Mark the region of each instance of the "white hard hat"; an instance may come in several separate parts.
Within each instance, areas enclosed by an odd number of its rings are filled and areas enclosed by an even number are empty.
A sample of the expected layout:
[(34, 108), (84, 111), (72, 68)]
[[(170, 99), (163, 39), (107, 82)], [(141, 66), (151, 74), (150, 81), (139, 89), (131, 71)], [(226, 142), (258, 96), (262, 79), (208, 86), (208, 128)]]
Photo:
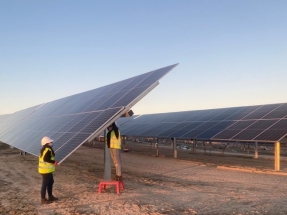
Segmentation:
[(43, 137), (41, 141), (41, 145), (44, 146), (45, 144), (53, 142), (54, 141), (50, 138), (46, 136), (44, 137)]

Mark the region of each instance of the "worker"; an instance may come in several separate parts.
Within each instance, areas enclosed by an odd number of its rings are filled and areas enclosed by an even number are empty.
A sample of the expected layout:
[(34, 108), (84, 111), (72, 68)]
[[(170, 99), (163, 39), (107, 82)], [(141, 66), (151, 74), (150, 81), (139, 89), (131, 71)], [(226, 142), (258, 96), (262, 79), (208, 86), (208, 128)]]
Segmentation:
[[(59, 164), (55, 161), (55, 153), (52, 147), (53, 145), (53, 140), (46, 136), (42, 138), (41, 143), (42, 147), (40, 151), (39, 162), (38, 172), (42, 175), (41, 199), (41, 204), (49, 204), (59, 199), (55, 197), (54, 197), (52, 193), (53, 193), (53, 183), (54, 185), (53, 173), (55, 170), (55, 166)], [(46, 190), (48, 194), (48, 198), (46, 198)]]
[(116, 171), (116, 175), (114, 179), (114, 180), (118, 181), (122, 181), (122, 173), (121, 166), (122, 168), (121, 161), (121, 137), (120, 132), (116, 124), (114, 123), (113, 123), (108, 127), (107, 140), (107, 145), (110, 150), (110, 152), (113, 162), (115, 166)]

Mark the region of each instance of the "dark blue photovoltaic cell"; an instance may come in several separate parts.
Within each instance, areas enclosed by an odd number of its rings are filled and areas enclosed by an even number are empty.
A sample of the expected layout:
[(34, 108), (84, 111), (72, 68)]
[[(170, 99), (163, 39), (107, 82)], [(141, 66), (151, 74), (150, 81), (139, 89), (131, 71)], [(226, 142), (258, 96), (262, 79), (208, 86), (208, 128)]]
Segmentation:
[(213, 127), (217, 124), (219, 123), (216, 121), (208, 121), (206, 122), (205, 122), (197, 127), (196, 129), (201, 130), (207, 130)]
[(7, 130), (27, 117), (40, 107), (41, 107), (41, 105), (37, 105), (14, 113), (15, 114), (10, 114), (7, 116), (4, 115), (1, 120), (0, 123), (1, 123), (0, 130), (0, 134), (2, 134)]
[(117, 124), (120, 128), (121, 126), (121, 133), (124, 134), (127, 132), (129, 132), (129, 136), (130, 134), (132, 137), (133, 133), (133, 130), (138, 128), (142, 126), (143, 125), (137, 124), (133, 124), (128, 122), (122, 125), (117, 122)]
[(287, 119), (282, 119), (278, 121), (272, 125), (269, 129), (272, 130), (285, 130), (287, 127)]
[(136, 136), (142, 136), (142, 134), (148, 130), (152, 129), (150, 128), (154, 128), (159, 127), (155, 125), (157, 124), (142, 124), (144, 125), (139, 125), (133, 129), (132, 130), (133, 135)]
[(151, 71), (149, 76), (137, 85), (137, 87), (145, 86), (149, 85), (153, 85), (151, 84), (155, 83), (155, 79), (157, 80), (159, 79), (165, 75), (172, 69), (176, 66), (174, 65), (173, 65), (163, 68), (157, 70)]
[(270, 141), (274, 142), (275, 140), (279, 141), (281, 139), (286, 136), (286, 130), (266, 130), (255, 138), (254, 137), (253, 141), (260, 141), (264, 140), (266, 141)]
[(244, 130), (231, 138), (234, 140), (252, 140), (261, 133), (262, 133), (262, 130)]
[(210, 129), (208, 130), (206, 130), (201, 133), (195, 137), (195, 139), (204, 140), (209, 140), (216, 134), (221, 130)]
[(66, 158), (70, 153), (74, 151), (74, 149), (78, 147), (80, 142), (81, 143), (84, 142), (89, 136), (89, 134), (85, 133), (78, 133), (71, 138), (66, 141), (66, 144), (65, 144), (58, 149), (56, 153), (56, 160), (62, 160)]
[(186, 121), (191, 122), (196, 121), (200, 118), (201, 118), (207, 114), (208, 114), (208, 111), (206, 110), (200, 110), (198, 111), (187, 112), (186, 114), (186, 118), (187, 117), (184, 121)]
[(287, 111), (274, 111), (272, 112), (271, 112), (263, 117), (261, 118), (264, 119), (277, 119), (286, 118), (287, 116)]
[(232, 125), (233, 125), (235, 121), (221, 121), (219, 122), (210, 129), (220, 130), (220, 131), (228, 128)]
[(238, 121), (233, 124), (226, 129), (230, 130), (240, 130), (245, 129), (249, 126), (256, 122), (256, 120), (247, 120), (243, 121)]
[(136, 128), (138, 129), (134, 130), (134, 133), (138, 136), (145, 136), (146, 133), (150, 134), (152, 132), (160, 127), (160, 123), (155, 123), (151, 124), (144, 124)]
[[(149, 133), (150, 135), (155, 137), (161, 135), (161, 132), (162, 134), (165, 130), (170, 128), (174, 126), (172, 123), (165, 123), (165, 125), (161, 126), (163, 125), (158, 126), (158, 127)], [(146, 137), (146, 134), (145, 135)]]
[[(182, 137), (182, 136), (190, 131), (190, 130), (184, 128), (182, 129), (181, 129), (168, 136), (169, 137), (174, 137), (178, 138)], [(187, 139), (193, 138), (191, 137), (187, 137)], [(160, 136), (163, 137), (165, 136)]]
[[(216, 124), (219, 122), (203, 122), (205, 123), (201, 123), (198, 127), (197, 125), (194, 129), (191, 130), (190, 128), (188, 132), (181, 136), (181, 138), (195, 138), (199, 135), (206, 131), (207, 130), (211, 128)], [(184, 127), (186, 128), (189, 126)]]
[[(103, 131), (109, 124), (113, 122), (132, 107), (133, 105), (155, 87), (160, 79), (174, 68), (178, 64), (175, 64), (134, 77), (85, 92), (63, 98), (30, 108), (8, 115), (0, 116), (0, 140), (17, 148), (37, 156), (41, 147), (40, 143), (43, 136), (50, 136), (54, 141), (54, 149), (56, 152), (56, 159), (60, 162), (68, 156), (86, 141)], [(146, 130), (150, 129), (147, 126)]]
[(130, 90), (121, 100), (116, 101), (113, 105), (115, 107), (117, 107), (127, 105), (129, 104), (138, 97), (138, 95), (142, 94), (147, 88), (145, 87), (136, 87), (138, 88), (134, 88), (131, 92)]
[[(51, 125), (55, 124), (60, 125), (55, 131), (60, 132), (73, 132), (72, 128), (73, 129), (76, 126), (83, 122), (85, 120), (83, 119), (90, 118), (88, 119), (92, 120), (92, 118), (89, 113), (82, 113), (84, 114), (72, 115), (67, 116), (65, 120), (62, 121), (65, 122), (65, 125), (59, 122), (55, 123), (51, 123)], [(98, 116), (101, 112), (99, 111), (97, 112), (92, 112), (93, 116), (94, 117)]]
[(150, 73), (151, 72), (140, 75), (136, 77), (131, 78), (131, 81), (125, 86), (121, 89), (121, 91), (125, 91), (136, 88), (142, 80), (146, 79), (150, 74)]
[(188, 132), (182, 136), (181, 137), (181, 138), (190, 139), (196, 139), (196, 137), (203, 133), (205, 130), (195, 129), (193, 130), (192, 130)]
[(233, 114), (225, 119), (226, 120), (239, 120), (243, 118), (254, 111), (260, 107), (262, 106), (245, 106), (247, 107), (242, 107), (241, 109), (237, 111)]
[(163, 122), (175, 123), (176, 122), (181, 122), (185, 119), (184, 117), (186, 116), (182, 115), (179, 111), (179, 113), (171, 113), (168, 117), (164, 117), (164, 114), (161, 120)]
[(266, 105), (262, 106), (257, 109), (255, 110), (257, 111), (252, 112), (246, 116), (241, 119), (259, 119), (270, 113), (271, 111), (277, 108), (279, 108), (277, 107), (281, 105), (279, 104), (272, 104), (270, 105)]
[(97, 109), (99, 109), (100, 110), (110, 108), (108, 107), (113, 106), (113, 104), (117, 101), (121, 100), (128, 92), (129, 91), (123, 91), (119, 92), (111, 96), (104, 102), (97, 107)]
[(210, 139), (215, 135), (217, 134), (221, 131), (225, 129), (230, 126), (230, 125), (234, 123), (234, 121), (222, 121), (218, 123), (213, 126), (209, 129), (206, 129), (204, 132), (194, 138), (201, 139)]
[(286, 118), (287, 116), (287, 104), (281, 104), (280, 106), (269, 113), (262, 118), (265, 119), (273, 119), (271, 118), (275, 119)]
[(216, 135), (212, 137), (212, 139), (227, 140), (232, 140), (233, 136), (234, 136), (240, 132), (242, 130), (235, 129), (237, 130), (224, 130), (219, 133)]
[(241, 109), (243, 108), (241, 107), (237, 107), (233, 108), (225, 108), (225, 110), (220, 114), (219, 114), (211, 119), (209, 120), (216, 121), (220, 121), (225, 120), (229, 117), (230, 117), (236, 113)]
[(184, 129), (191, 130), (196, 129), (201, 125), (205, 123), (206, 122), (199, 121), (201, 122), (190, 122), (184, 127), (182, 128)]
[(271, 126), (277, 122), (279, 121), (276, 120), (259, 120), (249, 126), (248, 129), (250, 130), (254, 129), (258, 129), (262, 130), (263, 128), (263, 130), (267, 129)]
[[(100, 128), (101, 124), (102, 125), (112, 117), (112, 116), (117, 114), (120, 110), (120, 108), (114, 108), (112, 109), (105, 109), (107, 110), (100, 112), (102, 113), (97, 116), (98, 117), (92, 118), (92, 121), (90, 121), (84, 126), (80, 127), (79, 132), (82, 133), (88, 133), (92, 134), (95, 131)], [(111, 123), (106, 123), (108, 124), (107, 126)]]
[(172, 135), (176, 132), (180, 130), (184, 127), (185, 127), (190, 123), (188, 122), (181, 122), (183, 123), (178, 123), (174, 125), (174, 126), (169, 129), (167, 129), (163, 132), (158, 135), (158, 136), (163, 137), (173, 137)]
[(235, 135), (235, 134), (239, 133), (243, 130), (247, 128), (251, 125), (257, 121), (253, 120), (246, 120), (244, 121), (237, 121), (222, 132), (214, 136), (213, 138), (217, 138), (225, 140), (226, 139), (232, 139)]
[(214, 110), (210, 110), (205, 114), (201, 117), (196, 120), (199, 121), (205, 121), (214, 120), (212, 119), (218, 116), (218, 115), (223, 113), (224, 111), (224, 109), (212, 109)]

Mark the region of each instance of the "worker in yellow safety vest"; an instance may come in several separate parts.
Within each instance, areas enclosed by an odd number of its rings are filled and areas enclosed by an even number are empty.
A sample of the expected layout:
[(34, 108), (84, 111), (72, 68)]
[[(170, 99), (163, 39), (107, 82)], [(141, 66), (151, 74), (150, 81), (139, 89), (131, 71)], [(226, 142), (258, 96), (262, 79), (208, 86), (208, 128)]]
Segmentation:
[[(52, 147), (53, 145), (53, 140), (46, 136), (42, 138), (41, 143), (42, 147), (40, 151), (39, 162), (38, 171), (42, 176), (41, 198), (41, 204), (49, 204), (59, 199), (55, 197), (54, 197), (52, 193), (53, 191), (53, 185), (54, 181), (53, 177), (53, 173), (55, 170), (55, 166), (59, 164), (55, 161), (55, 153)], [(46, 190), (48, 194), (48, 198), (46, 198)]]
[(116, 175), (114, 179), (117, 181), (122, 181), (122, 174), (121, 155), (121, 137), (120, 132), (116, 124), (114, 123), (113, 123), (108, 127), (107, 140), (107, 145), (110, 150), (110, 152), (113, 162), (115, 166), (116, 171)]

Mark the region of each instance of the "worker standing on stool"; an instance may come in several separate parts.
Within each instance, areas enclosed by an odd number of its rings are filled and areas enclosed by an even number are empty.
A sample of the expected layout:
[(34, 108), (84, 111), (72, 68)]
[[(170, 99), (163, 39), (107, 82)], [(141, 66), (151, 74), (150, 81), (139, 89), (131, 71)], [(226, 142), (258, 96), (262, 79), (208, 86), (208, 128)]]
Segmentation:
[(120, 132), (116, 124), (114, 123), (113, 123), (108, 127), (107, 140), (107, 145), (110, 150), (110, 152), (113, 162), (115, 166), (116, 171), (116, 175), (114, 179), (117, 181), (122, 181), (121, 161), (121, 137)]

